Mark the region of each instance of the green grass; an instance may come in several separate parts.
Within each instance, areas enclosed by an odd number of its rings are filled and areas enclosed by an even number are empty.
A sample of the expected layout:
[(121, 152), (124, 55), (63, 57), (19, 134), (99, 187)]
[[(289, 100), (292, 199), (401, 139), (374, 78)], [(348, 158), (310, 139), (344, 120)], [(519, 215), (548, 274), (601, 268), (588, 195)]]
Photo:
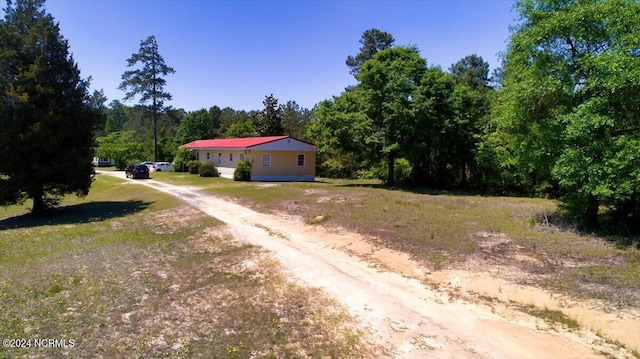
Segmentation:
[(619, 348), (623, 348), (629, 350), (631, 357), (638, 359), (640, 359), (640, 351), (635, 350), (630, 348), (626, 345), (617, 340), (613, 340), (604, 336), (600, 331), (596, 331), (596, 335), (602, 339), (602, 341), (606, 343), (614, 346)]
[(25, 356), (39, 358), (86, 357), (177, 357), (227, 358), (300, 356), (319, 357), (375, 357), (375, 349), (363, 343), (363, 334), (341, 306), (317, 290), (303, 288), (289, 282), (280, 269), (259, 247), (235, 242), (218, 221), (199, 212), (176, 199), (143, 186), (137, 186), (120, 179), (98, 175), (88, 198), (67, 197), (52, 217), (36, 219), (21, 215), (28, 204), (7, 209), (0, 221), (0, 338), (41, 338), (74, 339), (74, 348), (40, 349), (0, 349), (0, 358)]
[(557, 291), (568, 292), (583, 297), (600, 299), (621, 307), (638, 307), (638, 283), (640, 276), (640, 251), (630, 248), (623, 251), (619, 255), (614, 257), (610, 256), (600, 260), (587, 261), (576, 268), (560, 271), (558, 275), (542, 279), (539, 283)]
[(520, 309), (525, 312), (531, 315), (539, 318), (544, 320), (549, 326), (554, 327), (559, 326), (566, 329), (571, 330), (575, 330), (580, 329), (580, 325), (578, 321), (566, 315), (560, 311), (556, 310), (551, 310), (547, 308), (541, 308), (531, 305), (526, 306), (521, 306)]
[[(376, 244), (408, 253), (425, 266), (435, 269), (464, 262), (471, 256), (491, 263), (510, 264), (530, 273), (527, 282), (581, 297), (606, 299), (613, 303), (628, 306), (640, 307), (640, 278), (637, 261), (640, 251), (633, 247), (620, 247), (604, 238), (586, 235), (548, 225), (544, 219), (557, 212), (557, 203), (552, 200), (478, 195), (421, 189), (399, 190), (386, 189), (375, 181), (359, 181), (322, 179), (313, 183), (258, 183), (236, 182), (222, 178), (204, 179), (189, 174), (163, 173), (155, 179), (176, 184), (197, 186), (206, 192), (227, 197), (263, 212), (283, 212), (302, 216), (306, 223), (312, 224), (320, 217), (324, 226), (339, 226), (375, 237)], [(537, 263), (515, 261), (514, 254), (523, 254), (536, 259)], [(503, 240), (492, 245), (492, 235)]]

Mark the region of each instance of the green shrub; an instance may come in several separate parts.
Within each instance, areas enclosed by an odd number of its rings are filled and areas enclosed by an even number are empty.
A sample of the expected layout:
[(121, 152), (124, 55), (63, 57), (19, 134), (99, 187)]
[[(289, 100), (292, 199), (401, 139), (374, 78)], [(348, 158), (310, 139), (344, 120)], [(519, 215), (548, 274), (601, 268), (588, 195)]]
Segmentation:
[(137, 162), (133, 162), (129, 163), (130, 161), (125, 160), (127, 159), (121, 159), (117, 158), (116, 160), (115, 158), (115, 164), (116, 170), (122, 171), (126, 169), (131, 163), (139, 163)]
[(413, 169), (411, 163), (407, 159), (403, 158), (395, 159), (395, 166), (394, 177), (396, 184), (405, 185), (410, 181), (412, 170)]
[(383, 181), (387, 177), (381, 178), (380, 172), (381, 173), (383, 172), (377, 167), (373, 167), (375, 168), (365, 169), (360, 169), (354, 172), (352, 177), (356, 179), (382, 179)]
[(236, 169), (234, 171), (233, 179), (236, 181), (250, 181), (251, 179), (251, 164), (248, 162), (244, 160), (240, 160), (237, 165)]
[(219, 177), (219, 173), (215, 166), (211, 163), (203, 163), (199, 168), (198, 173), (200, 177)]
[(203, 162), (199, 161), (189, 161), (187, 164), (188, 169), (190, 174), (197, 174), (199, 173), (199, 169), (203, 164)]
[(178, 150), (178, 151), (174, 159), (174, 172), (186, 172), (188, 169), (188, 164), (193, 158), (192, 152), (186, 148), (182, 148)]
[[(396, 185), (404, 185), (408, 183), (411, 177), (412, 170), (412, 166), (408, 160), (404, 158), (397, 158), (394, 163), (394, 181)], [(379, 164), (366, 173), (369, 174), (375, 174), (375, 177), (383, 181), (387, 181), (388, 171), (388, 165), (385, 161), (381, 161)]]

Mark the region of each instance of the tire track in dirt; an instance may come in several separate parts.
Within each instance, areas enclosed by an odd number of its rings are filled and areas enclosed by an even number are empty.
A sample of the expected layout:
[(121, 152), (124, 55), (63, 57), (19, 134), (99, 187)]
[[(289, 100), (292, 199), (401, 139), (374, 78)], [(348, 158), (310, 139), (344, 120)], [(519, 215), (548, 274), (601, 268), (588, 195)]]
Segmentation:
[[(518, 320), (508, 319), (495, 313), (487, 306), (461, 300), (453, 300), (446, 294), (432, 289), (419, 280), (390, 271), (380, 269), (380, 265), (350, 253), (332, 243), (363, 240), (357, 233), (333, 233), (317, 226), (307, 225), (286, 216), (263, 214), (186, 186), (176, 186), (152, 180), (135, 182), (178, 197), (201, 211), (226, 223), (236, 238), (268, 249), (294, 277), (308, 286), (319, 287), (346, 306), (352, 314), (358, 318), (369, 333), (371, 343), (382, 344), (390, 357), (403, 358), (556, 358), (595, 358), (604, 355), (619, 357), (630, 356), (611, 345), (597, 341), (592, 333), (585, 331), (574, 332), (539, 330), (536, 318), (520, 315)], [(122, 173), (108, 173), (118, 176)]]

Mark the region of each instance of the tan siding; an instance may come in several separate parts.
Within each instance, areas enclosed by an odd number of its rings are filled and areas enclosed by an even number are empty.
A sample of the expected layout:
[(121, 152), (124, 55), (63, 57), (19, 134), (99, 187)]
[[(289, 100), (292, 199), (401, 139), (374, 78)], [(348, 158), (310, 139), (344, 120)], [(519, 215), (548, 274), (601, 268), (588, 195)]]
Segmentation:
[[(246, 150), (245, 158), (252, 164), (252, 176), (287, 176), (291, 177), (308, 176), (315, 177), (315, 167), (316, 155), (315, 151), (287, 151), (265, 150)], [(200, 161), (212, 163), (217, 167), (224, 167), (234, 169), (240, 159), (240, 155), (245, 153), (245, 150), (237, 149), (232, 150), (218, 149), (207, 149), (205, 150), (195, 150), (199, 155)], [(262, 153), (271, 153), (271, 167), (262, 167)], [(298, 166), (298, 154), (305, 154), (305, 160), (304, 166)], [(233, 153), (233, 161), (229, 161), (229, 153)], [(218, 153), (222, 154), (221, 159), (221, 163), (218, 163)], [(208, 160), (205, 158), (207, 153), (211, 154)]]
[[(237, 165), (237, 163), (240, 159), (240, 155), (245, 152), (242, 150), (198, 150), (193, 152), (198, 152), (200, 161), (212, 163), (216, 166), (225, 167), (235, 168)], [(221, 155), (221, 160), (219, 164), (218, 160), (218, 156), (219, 152)], [(234, 154), (231, 162), (229, 156), (230, 153)], [(209, 153), (210, 157), (207, 161), (206, 154)]]
[[(290, 176), (315, 175), (315, 152), (311, 151), (304, 152), (274, 151), (260, 151), (252, 150), (250, 154), (252, 163), (252, 175), (257, 176)], [(271, 167), (262, 167), (262, 154), (269, 153), (271, 154)], [(305, 166), (298, 166), (298, 154), (305, 154)]]

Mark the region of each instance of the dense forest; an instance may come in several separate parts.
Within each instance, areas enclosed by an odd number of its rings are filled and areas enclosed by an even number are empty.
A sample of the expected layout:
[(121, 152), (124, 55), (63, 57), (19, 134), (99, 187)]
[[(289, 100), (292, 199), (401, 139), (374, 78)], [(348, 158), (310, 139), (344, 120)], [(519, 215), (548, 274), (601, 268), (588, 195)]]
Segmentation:
[[(542, 196), (560, 199), (564, 212), (578, 219), (586, 229), (595, 229), (600, 222), (614, 223), (617, 233), (630, 234), (639, 232), (640, 198), (640, 92), (640, 5), (634, 1), (561, 1), (521, 0), (514, 5), (520, 21), (513, 27), (500, 67), (491, 71), (487, 62), (477, 54), (469, 54), (445, 70), (428, 62), (417, 47), (396, 44), (392, 34), (376, 29), (365, 30), (360, 41), (360, 52), (346, 56), (346, 71), (350, 71), (358, 83), (310, 109), (302, 108), (292, 100), (281, 104), (271, 95), (265, 97), (264, 108), (246, 112), (216, 106), (188, 113), (179, 109), (164, 110), (158, 119), (158, 158), (171, 161), (180, 144), (204, 138), (256, 136), (287, 134), (314, 143), (319, 149), (317, 172), (320, 177), (379, 178), (390, 186), (417, 186), (444, 189), (470, 190), (482, 193)], [(116, 100), (103, 107), (106, 121), (97, 141), (99, 155), (119, 141), (130, 146), (131, 160), (151, 159), (153, 133), (147, 106), (128, 106)]]

